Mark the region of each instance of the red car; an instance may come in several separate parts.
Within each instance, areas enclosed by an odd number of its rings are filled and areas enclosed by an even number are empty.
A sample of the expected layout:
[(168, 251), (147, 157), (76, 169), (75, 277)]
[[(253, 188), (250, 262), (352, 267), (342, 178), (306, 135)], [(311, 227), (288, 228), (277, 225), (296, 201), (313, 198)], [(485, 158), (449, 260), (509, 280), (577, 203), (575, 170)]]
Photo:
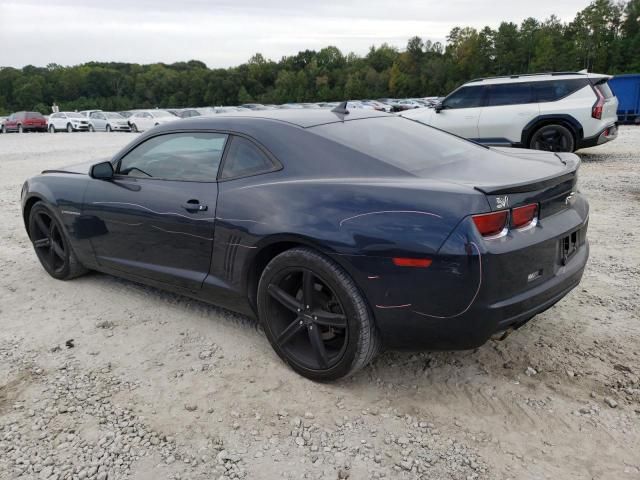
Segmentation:
[(2, 126), (2, 133), (15, 132), (37, 131), (46, 132), (47, 130), (47, 122), (44, 116), (38, 112), (30, 112), (22, 111), (11, 114), (4, 122)]

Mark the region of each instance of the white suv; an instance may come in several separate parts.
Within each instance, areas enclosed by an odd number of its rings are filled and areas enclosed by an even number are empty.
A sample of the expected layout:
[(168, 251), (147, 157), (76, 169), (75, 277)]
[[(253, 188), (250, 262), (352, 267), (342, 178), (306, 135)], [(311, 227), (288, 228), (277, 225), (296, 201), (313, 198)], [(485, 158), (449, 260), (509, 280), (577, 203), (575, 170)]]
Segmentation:
[(422, 108), (401, 112), (403, 116), (487, 145), (521, 147), (552, 151), (572, 151), (601, 144), (617, 138), (617, 111), (618, 101), (606, 82), (612, 77), (605, 75), (579, 72), (575, 73), (554, 73), (490, 78), (473, 80), (459, 87), (433, 108)]

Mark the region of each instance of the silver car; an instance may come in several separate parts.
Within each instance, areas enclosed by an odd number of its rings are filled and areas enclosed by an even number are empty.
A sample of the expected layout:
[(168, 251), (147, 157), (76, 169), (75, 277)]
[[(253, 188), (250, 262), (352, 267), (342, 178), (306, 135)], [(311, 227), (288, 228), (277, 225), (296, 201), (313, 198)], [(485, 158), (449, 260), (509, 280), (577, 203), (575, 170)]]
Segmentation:
[(90, 123), (91, 121), (90, 131), (105, 131), (109, 132), (114, 131), (131, 131), (131, 128), (128, 123), (126, 118), (115, 112), (94, 111), (89, 115)]

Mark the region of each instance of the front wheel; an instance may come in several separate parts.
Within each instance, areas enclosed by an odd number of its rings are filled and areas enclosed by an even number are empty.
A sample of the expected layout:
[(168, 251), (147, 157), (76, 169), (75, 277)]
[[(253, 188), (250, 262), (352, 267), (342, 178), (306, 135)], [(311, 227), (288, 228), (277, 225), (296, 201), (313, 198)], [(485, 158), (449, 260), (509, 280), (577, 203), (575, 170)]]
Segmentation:
[(537, 130), (532, 136), (529, 145), (530, 149), (558, 152), (573, 152), (575, 149), (575, 143), (573, 135), (570, 130), (563, 126), (558, 124), (553, 124), (549, 125), (546, 125)]
[(89, 128), (89, 132), (95, 132), (95, 129), (93, 125), (90, 125)]
[(106, 125), (106, 132), (111, 132), (112, 130), (111, 126), (110, 125)]
[(259, 317), (268, 338), (276, 353), (298, 373), (312, 380), (323, 381), (335, 380), (354, 373), (369, 363), (379, 351), (379, 337), (366, 301), (349, 275), (338, 265), (330, 259), (308, 248), (295, 248), (278, 255), (266, 267), (259, 282), (257, 298)]
[(18, 133), (24, 133), (24, 130), (22, 125), (18, 125)]
[(56, 133), (56, 129), (55, 129), (54, 125), (50, 125), (48, 131), (49, 129), (49, 133)]
[(5, 125), (2, 125), (1, 129), (1, 133), (4, 134), (8, 133), (7, 132)]
[(132, 132), (137, 133), (138, 131), (138, 129), (135, 123), (133, 123), (132, 125), (131, 123), (131, 128)]
[(42, 202), (37, 202), (32, 208), (29, 215), (29, 235), (38, 258), (43, 267), (52, 277), (62, 280), (67, 280), (83, 274), (87, 271), (76, 258), (61, 226), (50, 209)]
[(72, 133), (73, 132), (73, 128), (71, 124), (68, 124), (66, 128), (66, 130), (68, 133)]

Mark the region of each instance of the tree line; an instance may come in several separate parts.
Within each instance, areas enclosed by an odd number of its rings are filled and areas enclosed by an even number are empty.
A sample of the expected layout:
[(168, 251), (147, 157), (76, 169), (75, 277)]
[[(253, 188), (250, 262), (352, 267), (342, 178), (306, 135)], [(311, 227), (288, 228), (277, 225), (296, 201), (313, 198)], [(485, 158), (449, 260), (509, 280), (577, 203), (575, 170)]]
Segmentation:
[(92, 62), (68, 67), (52, 64), (42, 68), (30, 65), (20, 68), (0, 67), (0, 113), (21, 110), (36, 110), (46, 113), (55, 101), (63, 110), (91, 109), (122, 110), (137, 108), (233, 105), (250, 102), (269, 103), (303, 102), (390, 97), (416, 97), (444, 95), (465, 81), (479, 77), (551, 71), (575, 71), (585, 69), (596, 72), (614, 74), (640, 72), (640, 0), (619, 1), (595, 0), (568, 22), (562, 22), (555, 15), (543, 21), (528, 17), (520, 25), (510, 22), (502, 22), (497, 29), (486, 27), (480, 30), (468, 27), (454, 27), (443, 44), (416, 36), (410, 39), (403, 51), (388, 45), (372, 46), (366, 55), (345, 54), (332, 45), (318, 51), (308, 50), (273, 61), (258, 53), (237, 67), (209, 69), (203, 62), (195, 60), (170, 64), (159, 63), (146, 65), (111, 62)]

